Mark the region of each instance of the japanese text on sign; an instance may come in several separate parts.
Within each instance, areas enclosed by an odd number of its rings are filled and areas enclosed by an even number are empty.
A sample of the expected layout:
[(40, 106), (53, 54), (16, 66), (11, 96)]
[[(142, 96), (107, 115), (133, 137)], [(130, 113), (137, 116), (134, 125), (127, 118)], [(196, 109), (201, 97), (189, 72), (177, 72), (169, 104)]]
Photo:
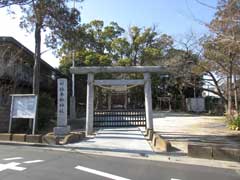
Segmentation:
[(58, 79), (58, 118), (60, 121), (64, 121), (64, 119), (67, 119), (67, 80), (65, 79)]

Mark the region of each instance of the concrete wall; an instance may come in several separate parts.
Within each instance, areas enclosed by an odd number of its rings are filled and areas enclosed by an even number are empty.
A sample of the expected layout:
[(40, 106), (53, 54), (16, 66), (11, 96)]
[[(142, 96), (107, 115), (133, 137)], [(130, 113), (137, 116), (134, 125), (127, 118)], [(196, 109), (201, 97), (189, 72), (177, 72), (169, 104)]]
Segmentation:
[(203, 98), (188, 98), (186, 99), (187, 111), (192, 112), (204, 112), (205, 110), (205, 99)]

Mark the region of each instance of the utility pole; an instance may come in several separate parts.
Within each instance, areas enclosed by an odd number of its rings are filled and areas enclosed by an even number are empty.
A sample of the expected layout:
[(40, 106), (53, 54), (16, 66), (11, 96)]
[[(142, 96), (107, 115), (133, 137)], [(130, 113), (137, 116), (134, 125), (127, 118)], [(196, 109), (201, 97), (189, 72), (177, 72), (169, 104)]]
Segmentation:
[[(72, 74), (72, 97), (75, 97), (75, 74)], [(72, 66), (74, 69), (75, 65), (75, 51), (73, 47), (72, 56)], [(75, 9), (76, 5), (76, 0), (74, 0), (73, 8)]]
[[(75, 90), (75, 74), (72, 74), (72, 93), (70, 99), (70, 118), (71, 120), (75, 120), (76, 118), (76, 105)], [(75, 52), (73, 47), (71, 54), (72, 52), (72, 66), (74, 69), (75, 65)], [(74, 1), (73, 7), (75, 10), (75, 0)]]
[[(72, 74), (72, 97), (75, 97), (75, 74)], [(73, 52), (72, 57), (72, 66), (74, 69), (75, 65), (75, 53), (73, 50), (72, 54)]]

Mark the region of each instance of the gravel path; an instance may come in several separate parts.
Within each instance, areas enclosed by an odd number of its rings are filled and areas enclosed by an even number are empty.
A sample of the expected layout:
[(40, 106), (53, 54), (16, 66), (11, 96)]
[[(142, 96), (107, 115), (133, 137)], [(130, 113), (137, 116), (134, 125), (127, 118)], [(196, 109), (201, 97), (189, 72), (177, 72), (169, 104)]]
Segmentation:
[(232, 131), (227, 128), (227, 123), (222, 116), (212, 116), (198, 115), (178, 112), (154, 112), (154, 117), (153, 121), (154, 125), (154, 131), (158, 132), (162, 136), (169, 140), (176, 148), (184, 152), (187, 152), (187, 146), (188, 142), (200, 142), (225, 143), (236, 144), (236, 137), (240, 137), (240, 131)]

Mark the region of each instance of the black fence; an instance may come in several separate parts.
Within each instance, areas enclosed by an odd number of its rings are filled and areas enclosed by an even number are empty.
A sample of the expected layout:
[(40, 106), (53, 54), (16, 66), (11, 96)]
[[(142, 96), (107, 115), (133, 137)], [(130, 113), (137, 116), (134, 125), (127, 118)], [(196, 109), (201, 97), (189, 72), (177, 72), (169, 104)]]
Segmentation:
[(94, 127), (131, 127), (142, 126), (146, 126), (146, 119), (145, 110), (118, 110), (116, 111), (95, 111), (94, 114)]

